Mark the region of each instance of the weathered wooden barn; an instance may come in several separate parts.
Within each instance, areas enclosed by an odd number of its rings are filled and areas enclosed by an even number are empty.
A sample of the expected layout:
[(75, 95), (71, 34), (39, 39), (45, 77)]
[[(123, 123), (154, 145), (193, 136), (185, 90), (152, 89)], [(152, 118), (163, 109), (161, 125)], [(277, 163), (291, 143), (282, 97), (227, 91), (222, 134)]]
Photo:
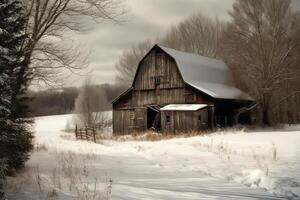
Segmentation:
[(223, 61), (183, 52), (157, 45), (155, 45), (144, 58), (140, 61), (131, 87), (117, 98), (113, 102), (113, 129), (114, 135), (122, 135), (134, 132), (141, 132), (151, 129), (171, 133), (203, 130), (217, 126), (221, 127), (232, 125), (240, 121), (247, 122), (250, 116), (241, 112), (246, 108), (253, 105), (254, 101), (249, 95), (241, 91), (235, 86), (231, 72)]

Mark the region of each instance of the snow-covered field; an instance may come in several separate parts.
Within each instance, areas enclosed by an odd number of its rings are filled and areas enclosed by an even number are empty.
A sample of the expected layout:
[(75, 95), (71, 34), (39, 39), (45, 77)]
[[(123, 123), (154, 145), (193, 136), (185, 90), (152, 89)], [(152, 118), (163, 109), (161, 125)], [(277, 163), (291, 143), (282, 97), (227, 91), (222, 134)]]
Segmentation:
[(67, 122), (72, 116), (67, 115), (36, 118), (35, 135), (36, 150), (33, 154), (24, 171), (17, 177), (9, 178), (6, 189), (8, 194), (8, 199), (63, 199), (82, 199), (86, 200), (95, 199), (178, 199), (300, 199), (300, 127), (287, 128), (283, 130), (248, 132), (219, 132), (211, 135), (188, 138), (182, 138), (153, 142), (128, 141), (124, 142), (112, 141), (104, 141), (100, 144), (83, 141), (76, 141), (73, 134), (68, 134), (63, 132)]

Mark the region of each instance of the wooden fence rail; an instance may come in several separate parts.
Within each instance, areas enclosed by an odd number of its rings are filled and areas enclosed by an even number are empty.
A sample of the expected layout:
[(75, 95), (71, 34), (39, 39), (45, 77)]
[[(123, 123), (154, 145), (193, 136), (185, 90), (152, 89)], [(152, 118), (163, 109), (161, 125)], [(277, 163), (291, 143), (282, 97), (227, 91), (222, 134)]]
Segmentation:
[(76, 123), (75, 130), (75, 136), (77, 140), (83, 140), (92, 141), (96, 143), (97, 141), (97, 130), (99, 131), (103, 131), (105, 128), (113, 126), (112, 125), (112, 120), (108, 120), (104, 121), (102, 123), (96, 124), (91, 128), (86, 126), (81, 128), (78, 127)]
[(96, 143), (97, 142), (96, 139), (96, 129), (94, 128), (85, 127), (83, 128), (78, 128), (78, 127), (76, 124), (75, 130), (75, 134), (76, 140), (83, 140), (92, 141)]

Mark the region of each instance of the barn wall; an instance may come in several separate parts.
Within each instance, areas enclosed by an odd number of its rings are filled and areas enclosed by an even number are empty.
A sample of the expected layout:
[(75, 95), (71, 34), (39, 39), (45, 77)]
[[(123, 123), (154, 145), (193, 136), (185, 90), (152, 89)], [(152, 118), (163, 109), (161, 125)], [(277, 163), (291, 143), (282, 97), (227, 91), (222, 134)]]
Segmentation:
[(153, 52), (151, 52), (142, 62), (138, 72), (137, 73), (136, 79), (134, 84), (134, 88), (137, 90), (148, 89), (148, 90), (153, 89), (155, 89), (155, 81), (153, 77), (155, 77), (155, 53)]
[[(185, 86), (184, 82), (180, 74), (175, 62), (173, 58), (163, 52), (153, 51), (141, 62), (139, 69), (134, 85), (135, 90), (150, 90), (170, 88), (184, 88)], [(160, 84), (155, 84), (157, 78), (159, 80)]]
[(130, 92), (124, 96), (119, 99), (118, 101), (113, 104), (113, 108), (114, 110), (117, 109), (127, 109), (132, 108), (132, 96), (133, 92), (132, 91)]
[(146, 130), (147, 126), (147, 118), (146, 109), (144, 108), (138, 108), (136, 109), (131, 109), (113, 110), (113, 127), (114, 135), (122, 135), (134, 132), (142, 132)]
[(133, 106), (136, 107), (141, 107), (149, 105), (162, 105), (179, 103), (183, 103), (185, 102), (184, 89), (161, 89), (159, 90), (145, 90), (135, 91), (133, 95)]
[(130, 132), (129, 128), (130, 124), (130, 112), (132, 112), (132, 110), (113, 110), (113, 130), (115, 135), (120, 135), (124, 133), (129, 133)]
[[(173, 133), (175, 132), (174, 127), (174, 118), (173, 120), (174, 111), (164, 111), (162, 112), (161, 113), (161, 123), (162, 131), (166, 133)], [(167, 120), (167, 116), (170, 116), (170, 120), (168, 123)]]
[(213, 101), (208, 97), (188, 87), (182, 88), (161, 89), (151, 90), (135, 90), (130, 92), (121, 98), (113, 106), (114, 109), (126, 109), (144, 107), (151, 105), (156, 105), (179, 104), (187, 104), (191, 103), (198, 104), (203, 104), (214, 105)]
[[(161, 114), (161, 118), (162, 130), (163, 132), (172, 133), (177, 133), (193, 131), (197, 131), (204, 130), (210, 127), (209, 114), (208, 108), (207, 108), (197, 111), (163, 111)], [(167, 122), (167, 116), (171, 117), (169, 122)], [(199, 119), (199, 115), (200, 117), (201, 115), (200, 120)]]
[(214, 102), (212, 98), (205, 94), (201, 92), (200, 92), (193, 88), (189, 86), (186, 86), (185, 89), (185, 103), (188, 104), (203, 104), (214, 105)]

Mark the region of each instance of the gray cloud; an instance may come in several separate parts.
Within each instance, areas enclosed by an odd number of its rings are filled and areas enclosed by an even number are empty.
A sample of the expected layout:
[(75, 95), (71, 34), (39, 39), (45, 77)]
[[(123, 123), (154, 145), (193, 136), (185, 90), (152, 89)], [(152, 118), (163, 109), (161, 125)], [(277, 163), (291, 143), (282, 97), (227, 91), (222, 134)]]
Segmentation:
[(292, 5), (293, 9), (298, 10), (300, 10), (300, 0), (292, 0)]
[[(118, 24), (111, 22), (106, 22), (95, 25), (95, 28), (89, 32), (78, 34), (72, 34), (72, 40), (76, 42), (81, 48), (91, 52), (90, 60), (90, 64), (93, 71), (91, 75), (96, 83), (114, 82), (116, 73), (115, 66), (121, 53), (131, 46), (147, 39), (152, 39), (163, 36), (170, 27), (192, 15), (200, 12), (211, 17), (218, 17), (221, 19), (225, 20), (229, 19), (228, 12), (231, 8), (234, 0), (127, 0), (125, 4), (126, 4), (128, 11), (122, 18), (123, 22), (122, 24)], [(296, 9), (300, 9), (300, 0), (293, 0), (293, 5)], [(79, 84), (83, 81), (76, 81), (75, 85)], [(80, 79), (84, 79), (82, 76)]]

